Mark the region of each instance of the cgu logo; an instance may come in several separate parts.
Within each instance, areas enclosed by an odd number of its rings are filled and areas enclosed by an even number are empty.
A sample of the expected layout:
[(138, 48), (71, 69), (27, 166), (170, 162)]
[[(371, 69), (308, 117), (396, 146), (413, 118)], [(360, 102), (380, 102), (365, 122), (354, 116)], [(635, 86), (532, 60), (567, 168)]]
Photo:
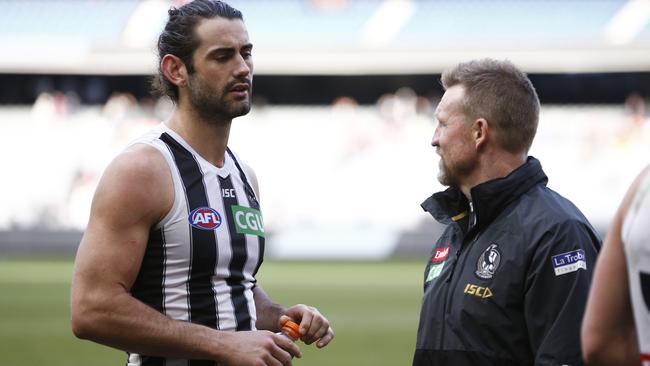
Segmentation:
[(261, 237), (265, 237), (263, 222), (261, 213), (259, 210), (243, 206), (233, 205), (232, 209), (236, 231), (241, 234), (247, 234), (256, 235)]
[(188, 217), (188, 221), (193, 227), (198, 228), (204, 230), (213, 230), (217, 228), (221, 225), (222, 221), (221, 217), (218, 212), (214, 209), (209, 207), (199, 207), (191, 212)]
[(261, 215), (252, 212), (248, 212), (238, 211), (235, 215), (235, 220), (237, 221), (237, 225), (243, 229), (249, 229), (253, 231), (259, 231), (263, 232), (264, 231), (262, 219)]

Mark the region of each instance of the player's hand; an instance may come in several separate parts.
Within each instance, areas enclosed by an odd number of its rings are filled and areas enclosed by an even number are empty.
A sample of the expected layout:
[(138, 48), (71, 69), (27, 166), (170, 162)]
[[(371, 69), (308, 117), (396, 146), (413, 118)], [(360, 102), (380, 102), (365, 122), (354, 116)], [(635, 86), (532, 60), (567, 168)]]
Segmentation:
[(225, 356), (226, 365), (246, 366), (250, 365), (281, 366), (292, 366), (292, 357), (296, 357), (300, 358), (302, 355), (297, 345), (285, 336), (275, 334), (269, 331), (241, 331), (237, 332), (228, 333), (229, 344), (228, 351)]
[(300, 324), (300, 331), (301, 339), (304, 343), (309, 344), (316, 342), (316, 346), (320, 348), (324, 347), (331, 342), (334, 336), (334, 332), (330, 326), (329, 322), (316, 308), (302, 304), (298, 304), (287, 309), (286, 314), (280, 317), (279, 322), (280, 327), (286, 317)]

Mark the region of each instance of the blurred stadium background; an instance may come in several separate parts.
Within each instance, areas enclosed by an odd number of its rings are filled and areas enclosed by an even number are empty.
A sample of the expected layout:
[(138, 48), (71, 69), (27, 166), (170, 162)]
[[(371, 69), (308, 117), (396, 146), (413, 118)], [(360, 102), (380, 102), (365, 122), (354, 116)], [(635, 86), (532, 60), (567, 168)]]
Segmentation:
[[(320, 356), (300, 364), (408, 365), (414, 340), (419, 302), (421, 264), (440, 228), (419, 208), (420, 201), (441, 188), (437, 181), (437, 156), (429, 144), (436, 124), (431, 115), (442, 93), (438, 80), (441, 71), (461, 61), (481, 57), (508, 58), (529, 73), (543, 103), (539, 131), (530, 153), (540, 159), (550, 179), (549, 186), (575, 202), (601, 233), (605, 232), (622, 196), (635, 174), (650, 161), (650, 128), (647, 105), (650, 94), (650, 0), (435, 0), (235, 0), (228, 2), (242, 11), (255, 49), (254, 111), (234, 121), (230, 146), (255, 169), (260, 180), (271, 273), (286, 265), (320, 276), (317, 285), (337, 271), (355, 277), (364, 271), (367, 282), (357, 281), (358, 288), (338, 276), (324, 290), (345, 289), (360, 298), (313, 295), (317, 306), (322, 301), (343, 327), (338, 342), (352, 346), (343, 358)], [(58, 305), (47, 322), (66, 346), (59, 347), (61, 364), (72, 362), (79, 350), (67, 327), (67, 292), (70, 262), (87, 221), (92, 193), (107, 163), (134, 137), (167, 117), (173, 107), (165, 100), (154, 100), (148, 93), (148, 79), (156, 70), (155, 38), (166, 20), (166, 9), (183, 1), (155, 0), (0, 0), (0, 130), (4, 139), (0, 147), (4, 174), (0, 182), (0, 260), (0, 335), (0, 356), (44, 334), (41, 321), (32, 316), (42, 310), (34, 294), (47, 294), (56, 281)], [(296, 278), (285, 273), (286, 282), (273, 282), (282, 299), (310, 303), (309, 285), (291, 292)], [(384, 304), (385, 311), (363, 321), (370, 305), (385, 301), (391, 291), (400, 294), (401, 304)], [(0, 364), (38, 364), (38, 351), (26, 358), (24, 353)], [(65, 258), (61, 263), (31, 262), (34, 255)], [(410, 265), (401, 266), (395, 259), (418, 259)], [(403, 319), (385, 329), (385, 319)], [(381, 356), (383, 349), (399, 357)], [(405, 279), (401, 286), (389, 278)], [(378, 341), (379, 334), (395, 335)], [(25, 321), (35, 328), (26, 332)]]

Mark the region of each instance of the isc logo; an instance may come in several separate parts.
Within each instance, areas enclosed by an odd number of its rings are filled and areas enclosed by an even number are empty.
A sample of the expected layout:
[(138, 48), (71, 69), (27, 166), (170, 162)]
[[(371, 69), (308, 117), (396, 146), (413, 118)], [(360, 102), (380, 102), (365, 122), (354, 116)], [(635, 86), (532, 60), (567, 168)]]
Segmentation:
[(220, 215), (215, 209), (208, 207), (199, 207), (191, 212), (188, 217), (188, 221), (193, 227), (205, 230), (213, 230), (217, 228), (221, 225), (222, 220)]
[(476, 296), (484, 299), (487, 298), (492, 297), (493, 295), (492, 291), (487, 287), (483, 287), (468, 283), (464, 289), (464, 293)]
[(236, 198), (235, 189), (232, 189), (222, 188), (222, 197), (227, 198)]

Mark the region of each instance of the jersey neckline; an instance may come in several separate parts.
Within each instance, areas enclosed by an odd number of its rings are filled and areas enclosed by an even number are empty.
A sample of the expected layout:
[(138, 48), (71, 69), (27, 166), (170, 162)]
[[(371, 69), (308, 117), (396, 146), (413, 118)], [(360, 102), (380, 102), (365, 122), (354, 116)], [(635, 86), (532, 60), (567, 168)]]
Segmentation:
[(203, 157), (185, 140), (176, 132), (167, 126), (165, 122), (161, 122), (161, 126), (164, 132), (169, 134), (169, 135), (191, 153), (199, 161), (201, 166), (206, 166), (215, 173), (223, 178), (227, 178), (233, 169), (234, 165), (232, 159), (228, 153), (224, 151), (224, 164), (222, 168), (218, 167)]

